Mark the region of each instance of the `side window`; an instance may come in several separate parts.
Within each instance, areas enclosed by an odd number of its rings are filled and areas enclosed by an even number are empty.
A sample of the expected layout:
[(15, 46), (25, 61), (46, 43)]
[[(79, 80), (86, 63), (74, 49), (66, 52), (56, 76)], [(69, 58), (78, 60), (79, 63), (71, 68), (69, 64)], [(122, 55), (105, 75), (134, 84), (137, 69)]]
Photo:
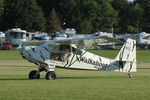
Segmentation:
[(70, 51), (70, 46), (66, 45), (55, 45), (53, 51), (51, 53), (50, 59), (53, 60), (55, 60), (65, 62), (68, 58), (70, 55), (71, 49)]
[(55, 45), (52, 52), (55, 53), (59, 53), (60, 52), (59, 47), (59, 45)]
[(74, 54), (81, 55), (82, 53), (82, 51), (77, 49), (73, 47), (72, 46), (72, 51)]
[(82, 51), (80, 50), (76, 50), (76, 54), (78, 55), (82, 55)]
[(65, 45), (60, 45), (59, 49), (60, 51), (60, 53), (67, 54), (71, 52), (70, 47), (71, 46)]

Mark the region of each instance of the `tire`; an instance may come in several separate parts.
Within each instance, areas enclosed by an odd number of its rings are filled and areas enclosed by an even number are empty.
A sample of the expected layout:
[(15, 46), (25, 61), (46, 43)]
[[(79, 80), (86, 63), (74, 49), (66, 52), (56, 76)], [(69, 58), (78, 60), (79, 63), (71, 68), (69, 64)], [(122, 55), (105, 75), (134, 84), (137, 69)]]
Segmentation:
[(29, 75), (29, 79), (39, 79), (40, 78), (40, 74), (37, 74), (36, 76), (37, 71), (35, 70), (34, 70), (30, 72)]
[(47, 71), (46, 78), (48, 80), (56, 80), (57, 78), (57, 76), (55, 72), (53, 71), (49, 71), (48, 73)]

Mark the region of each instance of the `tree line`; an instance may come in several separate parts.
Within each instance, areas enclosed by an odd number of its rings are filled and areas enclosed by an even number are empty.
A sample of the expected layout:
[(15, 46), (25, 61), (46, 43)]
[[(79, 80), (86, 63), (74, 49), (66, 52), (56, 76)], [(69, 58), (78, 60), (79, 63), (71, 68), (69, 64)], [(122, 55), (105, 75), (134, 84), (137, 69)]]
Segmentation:
[(0, 30), (3, 31), (7, 29), (13, 28), (17, 28), (18, 27), (25, 30), (33, 32), (38, 31), (42, 31), (50, 33), (54, 32), (59, 31), (63, 28), (74, 28), (76, 29), (78, 33), (94, 33), (99, 31), (108, 32), (112, 32), (116, 34), (121, 33), (136, 33), (144, 31), (145, 32), (150, 32), (150, 1), (148, 0), (135, 0), (134, 2), (130, 2), (127, 0), (0, 0)]

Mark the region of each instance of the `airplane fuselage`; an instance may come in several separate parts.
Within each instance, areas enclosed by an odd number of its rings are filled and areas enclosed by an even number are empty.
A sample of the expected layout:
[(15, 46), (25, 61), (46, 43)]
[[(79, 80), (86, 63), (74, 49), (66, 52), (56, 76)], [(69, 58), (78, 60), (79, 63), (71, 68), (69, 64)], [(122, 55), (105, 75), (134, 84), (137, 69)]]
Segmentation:
[[(52, 66), (50, 65), (55, 65), (56, 67), (67, 68), (83, 69), (98, 70), (104, 70), (109, 68), (110, 64), (111, 64), (115, 61), (114, 60), (102, 57), (89, 52), (81, 49), (82, 50), (74, 51), (75, 52), (70, 51), (68, 54), (68, 56), (65, 60), (57, 59), (52, 59), (52, 54), (53, 49), (51, 48), (49, 48), (45, 46), (26, 46), (22, 47), (21, 51), (20, 51), (23, 58), (24, 58), (31, 62), (39, 65), (42, 64), (48, 65)], [(54, 57), (56, 55), (55, 53)]]

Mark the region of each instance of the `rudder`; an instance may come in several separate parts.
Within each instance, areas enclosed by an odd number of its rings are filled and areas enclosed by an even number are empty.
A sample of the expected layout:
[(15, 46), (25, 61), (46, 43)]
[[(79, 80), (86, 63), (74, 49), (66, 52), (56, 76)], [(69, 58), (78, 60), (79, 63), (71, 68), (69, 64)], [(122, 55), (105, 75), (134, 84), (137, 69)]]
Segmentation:
[(128, 38), (130, 39), (127, 39), (126, 43), (125, 43), (118, 54), (115, 59), (118, 63), (119, 67), (119, 70), (125, 72), (136, 72), (136, 41), (132, 39)]

